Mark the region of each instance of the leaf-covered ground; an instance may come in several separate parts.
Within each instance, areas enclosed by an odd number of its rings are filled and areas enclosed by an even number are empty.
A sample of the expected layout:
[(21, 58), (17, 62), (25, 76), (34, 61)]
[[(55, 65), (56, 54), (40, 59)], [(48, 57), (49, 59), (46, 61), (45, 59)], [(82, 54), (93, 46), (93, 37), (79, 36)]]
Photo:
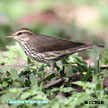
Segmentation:
[[(105, 61), (107, 61), (107, 57), (105, 60), (105, 56), (100, 59), (99, 56), (98, 48), (96, 47), (92, 50), (94, 54), (94, 65), (92, 66), (90, 65), (82, 58), (76, 53), (69, 57), (69, 58), (57, 63), (60, 69), (57, 71), (56, 69), (53, 71), (46, 77), (46, 74), (49, 68), (50, 67), (45, 64), (44, 64), (33, 61), (26, 57), (22, 49), (18, 43), (17, 43), (13, 46), (7, 46), (8, 51), (1, 51), (0, 60), (0, 92), (0, 107), (15, 108), (15, 107), (20, 108), (18, 107), (25, 108), (91, 108), (96, 108), (94, 107), (101, 108), (107, 108), (108, 104), (108, 75), (107, 66), (103, 67), (101, 65), (102, 61), (105, 65)], [(91, 101), (97, 101), (101, 103), (94, 104), (86, 103)], [(100, 60), (100, 66), (99, 63), (99, 58)], [(105, 51), (103, 55), (106, 53)], [(100, 102), (105, 102), (103, 103)]]

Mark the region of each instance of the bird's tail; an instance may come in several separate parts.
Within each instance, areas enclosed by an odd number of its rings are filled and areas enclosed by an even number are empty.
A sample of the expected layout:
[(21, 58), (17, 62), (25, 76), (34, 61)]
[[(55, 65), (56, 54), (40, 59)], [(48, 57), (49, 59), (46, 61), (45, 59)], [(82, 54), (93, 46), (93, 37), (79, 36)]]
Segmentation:
[[(79, 47), (72, 49), (74, 48), (70, 49), (70, 54), (82, 51), (86, 50), (91, 49), (94, 47), (94, 45), (83, 45)], [(104, 45), (99, 44), (95, 45), (98, 47), (104, 47)]]
[(104, 47), (104, 45), (102, 44), (97, 44), (96, 46), (100, 47)]

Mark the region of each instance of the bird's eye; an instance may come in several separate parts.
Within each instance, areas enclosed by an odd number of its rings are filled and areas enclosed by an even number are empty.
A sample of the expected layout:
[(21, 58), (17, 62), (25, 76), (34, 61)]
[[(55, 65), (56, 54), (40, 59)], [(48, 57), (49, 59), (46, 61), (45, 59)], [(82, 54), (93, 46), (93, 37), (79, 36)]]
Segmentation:
[(22, 33), (23, 32), (19, 32), (18, 35), (21, 35)]

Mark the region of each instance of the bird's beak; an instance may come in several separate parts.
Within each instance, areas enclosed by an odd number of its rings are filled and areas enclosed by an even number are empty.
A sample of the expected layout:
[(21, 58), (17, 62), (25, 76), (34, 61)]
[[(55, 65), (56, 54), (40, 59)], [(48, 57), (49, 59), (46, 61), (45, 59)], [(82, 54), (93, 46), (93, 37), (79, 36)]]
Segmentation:
[(12, 35), (8, 36), (7, 35), (6, 39), (14, 39), (14, 36), (10, 36)]

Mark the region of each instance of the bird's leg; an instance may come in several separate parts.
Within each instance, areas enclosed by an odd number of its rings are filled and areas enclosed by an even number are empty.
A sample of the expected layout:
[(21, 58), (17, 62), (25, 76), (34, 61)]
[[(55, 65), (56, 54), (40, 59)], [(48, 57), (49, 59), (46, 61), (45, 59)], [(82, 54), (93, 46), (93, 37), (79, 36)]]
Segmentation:
[(50, 72), (51, 72), (55, 69), (53, 68), (56, 68), (58, 72), (60, 70), (59, 66), (56, 66), (58, 65), (54, 62), (51, 62), (50, 65), (50, 69), (49, 70), (43, 79), (43, 80), (49, 76)]
[(65, 57), (62, 61), (63, 66), (61, 71), (60, 72), (61, 77), (63, 77), (65, 74), (65, 64), (69, 63), (65, 60), (69, 57)]
[(55, 63), (55, 67), (57, 70), (58, 72), (60, 70), (59, 66)]
[(49, 73), (54, 70), (55, 66), (56, 68), (56, 63), (50, 63), (50, 70), (47, 72)]
[(63, 66), (61, 71), (60, 72), (61, 77), (64, 77), (65, 73), (65, 66)]
[(49, 76), (50, 72), (52, 72), (56, 66), (56, 63), (52, 63), (52, 62), (48, 65), (50, 65), (50, 69), (49, 70), (43, 79), (43, 80)]

